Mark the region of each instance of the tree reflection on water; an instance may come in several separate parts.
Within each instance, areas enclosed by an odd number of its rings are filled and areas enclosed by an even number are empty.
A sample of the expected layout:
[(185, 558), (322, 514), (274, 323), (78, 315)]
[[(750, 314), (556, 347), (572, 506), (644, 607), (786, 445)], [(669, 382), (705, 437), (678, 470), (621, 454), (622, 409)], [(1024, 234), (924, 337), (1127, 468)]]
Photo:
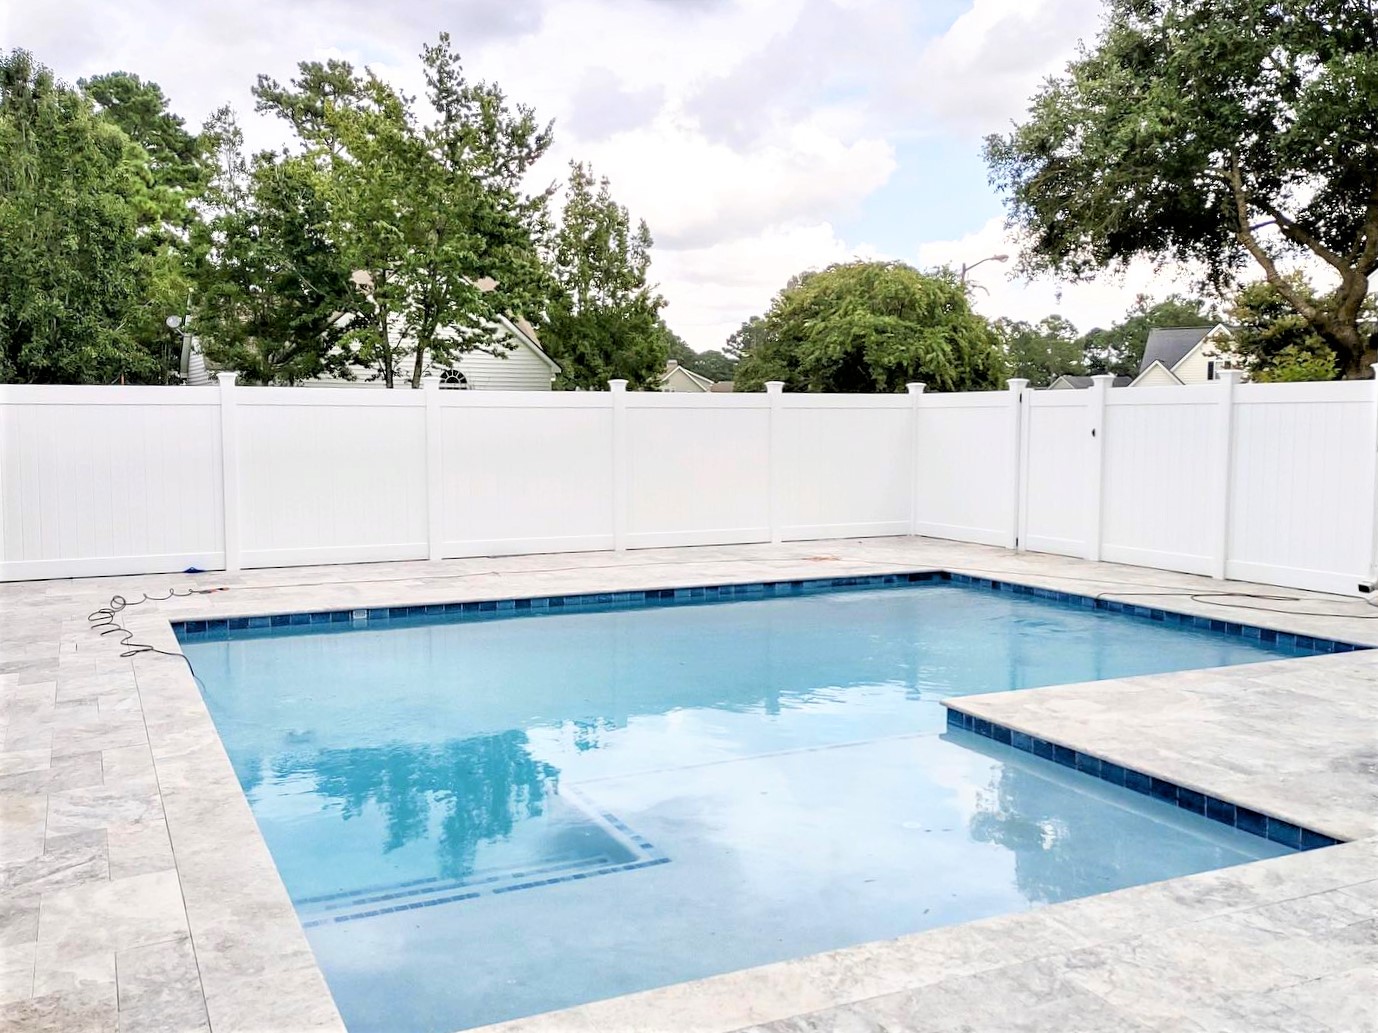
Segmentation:
[(273, 763), (275, 779), (312, 778), (316, 795), (339, 804), (343, 820), (355, 818), (371, 805), (385, 817), (386, 853), (429, 836), (437, 808), (441, 814), (437, 844), (441, 874), (456, 879), (472, 873), (478, 845), (509, 837), (518, 821), (542, 815), (547, 799), (558, 792), (559, 769), (531, 755), (526, 734), (518, 729), (434, 745), (410, 745), (326, 750), (308, 755), (283, 755)]
[(979, 792), (969, 827), (973, 840), (1002, 846), (1014, 854), (1016, 886), (1028, 902), (1052, 903), (1161, 878), (1154, 864), (1152, 847), (1139, 835), (1126, 835), (1122, 817), (1112, 828), (1107, 821), (1107, 809), (1113, 806), (1093, 793), (1080, 792), (1031, 773), (1019, 763), (1003, 763), (985, 790)]

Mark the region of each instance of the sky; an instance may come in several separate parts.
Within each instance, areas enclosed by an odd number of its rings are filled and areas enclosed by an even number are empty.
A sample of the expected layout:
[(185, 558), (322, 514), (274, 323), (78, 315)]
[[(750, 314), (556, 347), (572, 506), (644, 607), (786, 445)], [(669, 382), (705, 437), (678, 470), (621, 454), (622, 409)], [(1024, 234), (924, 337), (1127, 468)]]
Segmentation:
[(745, 319), (764, 312), (791, 274), (854, 258), (898, 259), (926, 268), (1010, 254), (1008, 263), (989, 262), (971, 274), (974, 305), (987, 316), (1035, 320), (1056, 311), (1084, 330), (1114, 322), (1142, 291), (1158, 298), (1191, 286), (1182, 271), (1140, 265), (1081, 285), (1013, 277), (1019, 244), (1005, 229), (1001, 196), (989, 185), (981, 148), (984, 135), (1008, 130), (1042, 79), (1058, 72), (1101, 25), (1100, 0), (407, 0), (239, 0), (231, 4), (181, 0), (50, 0), (20, 4), (0, 0), (0, 48), (26, 47), (65, 80), (122, 69), (160, 83), (178, 113), (194, 126), (224, 102), (234, 106), (251, 147), (283, 144), (282, 126), (254, 112), (250, 89), (260, 72), (286, 82), (300, 61), (339, 57), (373, 70), (410, 94), (422, 93), (418, 53), (441, 31), (449, 31), (471, 77), (498, 81), (510, 97), (555, 122), (555, 144), (537, 169), (543, 183), (564, 179), (570, 159), (589, 161), (635, 218), (646, 219), (654, 238), (652, 277), (667, 300), (665, 321), (697, 350), (718, 348)]

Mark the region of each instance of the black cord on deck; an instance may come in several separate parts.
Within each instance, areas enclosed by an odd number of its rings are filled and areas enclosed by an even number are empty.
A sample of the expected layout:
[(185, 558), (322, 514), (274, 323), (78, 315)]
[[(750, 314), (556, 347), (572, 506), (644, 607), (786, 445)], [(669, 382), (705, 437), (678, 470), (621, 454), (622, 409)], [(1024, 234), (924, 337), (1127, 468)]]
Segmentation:
[(153, 596), (141, 592), (141, 599), (131, 601), (119, 594), (112, 596), (108, 606), (97, 609), (88, 615), (90, 626), (102, 636), (113, 634), (119, 635), (118, 645), (124, 650), (120, 653), (120, 658), (130, 658), (146, 653), (151, 653), (178, 658), (185, 662), (193, 678), (200, 683), (189, 658), (184, 653), (164, 650), (147, 643), (135, 641), (133, 632), (123, 626), (117, 616), (128, 607), (152, 601), (166, 601), (170, 599), (212, 594), (226, 590), (221, 588), (179, 590), (171, 587), (165, 595)]

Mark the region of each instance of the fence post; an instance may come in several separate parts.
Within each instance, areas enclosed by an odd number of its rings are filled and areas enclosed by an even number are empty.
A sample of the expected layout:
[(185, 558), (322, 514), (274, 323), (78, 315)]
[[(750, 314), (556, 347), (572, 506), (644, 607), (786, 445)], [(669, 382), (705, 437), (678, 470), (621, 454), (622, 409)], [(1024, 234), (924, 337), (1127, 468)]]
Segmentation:
[(1214, 540), (1211, 544), (1211, 576), (1220, 579), (1225, 579), (1229, 550), (1230, 501), (1232, 465), (1235, 388), (1243, 376), (1239, 370), (1223, 370), (1219, 372), (1216, 421), (1217, 452), (1214, 473), (1218, 483), (1216, 495), (1216, 524)]
[(911, 406), (910, 429), (910, 453), (909, 457), (910, 477), (910, 525), (909, 532), (911, 536), (918, 535), (920, 493), (921, 489), (918, 464), (920, 445), (919, 425), (922, 396), (926, 386), (923, 382), (911, 382), (906, 385), (910, 398)]
[(771, 381), (765, 383), (768, 405), (768, 447), (767, 468), (768, 522), (771, 544), (782, 543), (782, 527), (780, 518), (783, 507), (779, 498), (784, 479), (780, 468), (781, 464), (783, 433), (783, 422), (781, 416), (783, 401), (784, 381)]
[(1114, 381), (1114, 376), (1109, 374), (1092, 376), (1093, 383), (1088, 395), (1088, 424), (1090, 443), (1087, 539), (1084, 558), (1091, 561), (1101, 560), (1102, 535), (1104, 470), (1105, 412), (1107, 394)]
[(1005, 546), (1012, 549), (1023, 549), (1020, 534), (1021, 513), (1023, 508), (1022, 463), (1022, 434), (1023, 416), (1022, 412), (1023, 392), (1028, 388), (1029, 380), (1021, 378), (1007, 379), (1011, 425), (1010, 436), (1012, 449), (1011, 523)]
[(624, 551), (626, 547), (626, 527), (630, 496), (628, 478), (626, 415), (625, 410), (627, 379), (614, 379), (609, 381), (610, 397), (612, 410), (613, 535), (614, 551)]
[(1372, 523), (1370, 567), (1367, 574), (1370, 591), (1378, 591), (1378, 362), (1371, 365), (1374, 376), (1372, 383), (1373, 405), (1372, 423), (1373, 465), (1372, 492), (1369, 513)]
[(442, 446), (441, 442), (442, 426), (440, 403), (440, 377), (428, 376), (422, 379), (425, 420), (424, 430), (425, 436), (428, 547), (428, 560), (437, 561), (443, 558), (443, 493), (444, 487)]
[(237, 406), (235, 387), (237, 372), (222, 372), (217, 374), (220, 396), (220, 411), (224, 564), (227, 573), (237, 573), (241, 570), (239, 452)]

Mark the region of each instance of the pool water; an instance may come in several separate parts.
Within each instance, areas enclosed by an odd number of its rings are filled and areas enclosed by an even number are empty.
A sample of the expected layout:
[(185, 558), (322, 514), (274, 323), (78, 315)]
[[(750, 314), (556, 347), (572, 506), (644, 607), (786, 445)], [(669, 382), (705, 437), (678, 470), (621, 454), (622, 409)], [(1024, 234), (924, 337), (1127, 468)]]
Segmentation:
[(708, 604), (533, 615), (493, 620), (401, 619), (356, 630), (347, 623), (184, 636), (184, 646), (241, 783), (350, 1032), (441, 1033), (705, 976), (1277, 855), (1286, 848), (965, 732), (947, 730), (941, 700), (952, 696), (1266, 660), (1309, 652), (975, 587), (942, 584)]

